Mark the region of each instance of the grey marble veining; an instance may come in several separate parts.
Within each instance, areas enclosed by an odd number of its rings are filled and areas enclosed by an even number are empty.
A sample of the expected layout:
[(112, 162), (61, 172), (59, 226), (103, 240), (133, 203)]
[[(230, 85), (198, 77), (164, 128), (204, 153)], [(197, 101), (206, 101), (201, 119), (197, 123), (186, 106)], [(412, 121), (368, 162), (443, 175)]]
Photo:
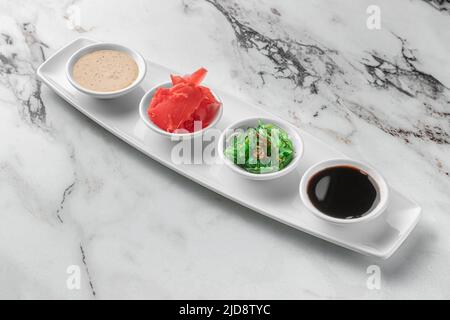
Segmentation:
[[(447, 271), (450, 258), (450, 219), (448, 214), (450, 182), (450, 22), (448, 1), (298, 1), (221, 1), (215, 0), (123, 1), (115, 0), (107, 7), (100, 1), (62, 1), (0, 0), (0, 257), (0, 298), (420, 298), (449, 298), (450, 278)], [(183, 178), (155, 163), (99, 128), (71, 108), (37, 80), (35, 70), (51, 53), (81, 35), (96, 39), (123, 43), (137, 49), (148, 59), (186, 73), (204, 65), (209, 71), (207, 81), (245, 100), (257, 104), (299, 126), (353, 157), (369, 162), (379, 169), (392, 185), (423, 206), (424, 217), (412, 235), (393, 257), (386, 261), (375, 261), (298, 232), (257, 215)], [(383, 282), (380, 290), (368, 290), (366, 268), (373, 264), (380, 265)], [(366, 8), (373, 3), (381, 7), (381, 30), (368, 30)], [(82, 282), (79, 291), (67, 288), (67, 268), (74, 265), (80, 268)]]

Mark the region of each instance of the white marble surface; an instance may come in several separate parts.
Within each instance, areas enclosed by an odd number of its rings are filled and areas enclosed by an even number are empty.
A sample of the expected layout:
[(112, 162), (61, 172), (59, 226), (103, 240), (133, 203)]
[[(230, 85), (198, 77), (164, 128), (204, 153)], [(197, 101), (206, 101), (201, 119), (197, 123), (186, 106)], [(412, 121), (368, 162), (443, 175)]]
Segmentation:
[[(450, 8), (420, 0), (378, 1), (213, 1), (197, 0), (143, 1), (112, 1), (0, 0), (0, 298), (89, 298), (284, 298), (450, 298), (450, 292), (450, 176)], [(203, 66), (209, 69), (209, 82), (247, 101), (261, 105), (354, 157), (369, 162), (381, 170), (389, 182), (423, 207), (423, 219), (408, 240), (390, 260), (378, 261), (327, 243), (260, 216), (201, 187), (157, 164), (90, 122), (36, 80), (35, 70), (42, 61), (61, 46), (81, 35), (104, 41), (120, 42), (136, 48), (149, 59), (183, 72)], [(367, 30), (366, 9), (372, 3), (381, 7), (381, 30)], [(368, 290), (366, 268), (373, 263), (381, 267), (381, 290)], [(81, 266), (81, 290), (68, 290), (66, 268), (71, 265)], [(68, 28), (68, 21), (80, 22), (75, 28)]]

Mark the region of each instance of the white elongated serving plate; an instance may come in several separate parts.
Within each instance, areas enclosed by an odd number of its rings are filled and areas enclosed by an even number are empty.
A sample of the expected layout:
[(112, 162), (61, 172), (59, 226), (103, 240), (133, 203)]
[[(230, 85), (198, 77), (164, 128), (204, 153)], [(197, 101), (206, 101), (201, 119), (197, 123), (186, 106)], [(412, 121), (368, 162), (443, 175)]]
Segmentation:
[[(171, 70), (164, 67), (147, 61), (147, 75), (140, 87), (127, 95), (111, 100), (100, 100), (82, 94), (71, 85), (66, 77), (65, 66), (68, 59), (75, 51), (96, 41), (80, 38), (59, 50), (39, 67), (37, 73), (41, 80), (75, 108), (104, 128), (156, 161), (202, 185), (242, 205), (273, 219), (310, 234), (360, 253), (385, 259), (391, 256), (413, 230), (421, 216), (421, 208), (392, 188), (390, 203), (386, 211), (373, 221), (349, 226), (336, 225), (320, 219), (307, 210), (301, 201), (298, 190), (302, 174), (311, 166), (320, 161), (333, 158), (341, 158), (345, 156), (302, 130), (298, 130), (304, 142), (304, 154), (297, 169), (282, 178), (269, 181), (256, 181), (245, 179), (234, 173), (223, 164), (200, 165), (190, 164), (174, 164), (171, 160), (171, 150), (175, 143), (155, 133), (144, 124), (139, 115), (139, 101), (146, 91), (155, 85), (168, 80)], [(246, 117), (258, 116), (265, 117), (276, 117), (261, 109), (242, 102), (230, 95), (216, 90), (224, 105), (223, 116), (217, 127), (222, 130), (233, 122)]]

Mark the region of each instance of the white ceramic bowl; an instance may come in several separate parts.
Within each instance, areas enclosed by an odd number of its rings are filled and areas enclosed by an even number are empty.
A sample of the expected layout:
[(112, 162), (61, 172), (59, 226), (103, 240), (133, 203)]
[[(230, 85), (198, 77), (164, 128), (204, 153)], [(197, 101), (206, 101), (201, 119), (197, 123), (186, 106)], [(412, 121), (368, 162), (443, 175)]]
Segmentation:
[[(83, 93), (99, 99), (109, 99), (121, 96), (135, 89), (141, 82), (144, 78), (146, 73), (146, 63), (143, 57), (137, 52), (127, 47), (118, 44), (108, 43), (96, 43), (84, 47), (75, 52), (69, 59), (66, 65), (66, 75), (70, 83), (78, 90)], [(90, 90), (79, 85), (73, 78), (73, 66), (81, 57), (87, 54), (99, 50), (114, 50), (124, 52), (134, 59), (138, 67), (139, 71), (137, 78), (132, 84), (125, 88), (116, 91), (108, 92), (99, 92)]]
[[(281, 177), (289, 173), (295, 169), (299, 163), (300, 158), (302, 157), (304, 148), (302, 140), (294, 127), (288, 123), (284, 121), (272, 118), (256, 117), (250, 117), (252, 118), (247, 118), (234, 123), (225, 129), (220, 136), (218, 143), (218, 151), (219, 155), (224, 162), (231, 170), (245, 178), (255, 180), (269, 180)], [(281, 170), (276, 172), (256, 174), (257, 173), (251, 173), (238, 166), (224, 155), (224, 151), (226, 146), (226, 140), (227, 136), (236, 129), (245, 129), (257, 126), (260, 120), (266, 123), (271, 123), (286, 131), (293, 143), (295, 150), (295, 155), (291, 162), (286, 167)]]
[(139, 111), (140, 117), (145, 124), (151, 129), (157, 133), (168, 138), (174, 139), (185, 138), (190, 138), (198, 136), (203, 134), (205, 130), (209, 129), (215, 126), (220, 120), (222, 116), (223, 112), (223, 105), (221, 100), (211, 89), (211, 92), (220, 104), (219, 110), (218, 110), (216, 115), (212, 122), (206, 127), (200, 130), (190, 133), (174, 133), (168, 132), (158, 127), (149, 117), (147, 112), (150, 102), (154, 95), (157, 89), (161, 87), (168, 88), (173, 87), (171, 82), (166, 83), (160, 84), (150, 89), (142, 98), (139, 107)]
[[(361, 162), (349, 159), (332, 159), (317, 163), (306, 171), (301, 180), (299, 190), (302, 201), (309, 210), (318, 217), (329, 222), (340, 224), (353, 224), (372, 220), (379, 216), (386, 208), (388, 204), (389, 194), (389, 188), (384, 178), (373, 167)], [(366, 173), (375, 181), (379, 199), (378, 198), (378, 203), (371, 211), (360, 217), (352, 219), (341, 219), (332, 217), (323, 213), (312, 204), (307, 193), (307, 187), (310, 180), (317, 173), (327, 168), (335, 167), (338, 166), (351, 166), (357, 168)]]

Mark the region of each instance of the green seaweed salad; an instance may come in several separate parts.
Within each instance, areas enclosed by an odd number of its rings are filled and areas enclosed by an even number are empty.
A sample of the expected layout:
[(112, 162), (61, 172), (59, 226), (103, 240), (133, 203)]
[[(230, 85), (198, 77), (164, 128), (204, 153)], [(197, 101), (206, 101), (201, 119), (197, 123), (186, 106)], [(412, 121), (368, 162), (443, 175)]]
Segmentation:
[(279, 171), (288, 166), (295, 156), (295, 152), (292, 141), (289, 137), (286, 131), (275, 125), (259, 121), (257, 127), (251, 127), (244, 130), (239, 130), (229, 137), (226, 148), (224, 152), (225, 156), (235, 164), (248, 172), (257, 174), (270, 173)]

